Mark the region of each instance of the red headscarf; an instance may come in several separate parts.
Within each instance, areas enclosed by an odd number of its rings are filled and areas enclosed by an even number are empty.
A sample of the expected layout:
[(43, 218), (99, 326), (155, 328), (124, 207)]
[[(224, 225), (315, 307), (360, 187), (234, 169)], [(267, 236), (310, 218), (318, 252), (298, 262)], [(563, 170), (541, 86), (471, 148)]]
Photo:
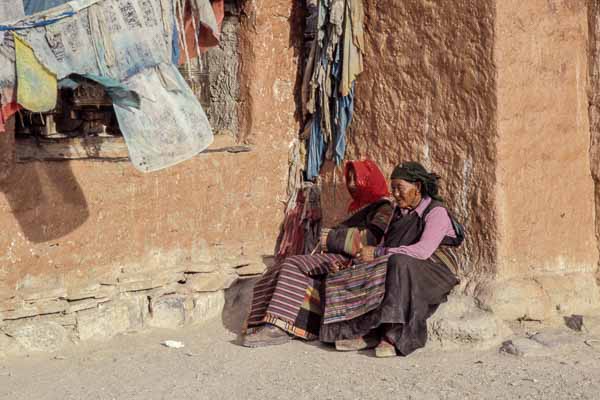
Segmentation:
[(353, 200), (349, 206), (348, 211), (353, 212), (386, 196), (390, 196), (387, 183), (383, 174), (375, 162), (367, 159), (362, 161), (348, 161), (345, 166), (344, 174), (347, 183), (350, 169), (354, 169), (356, 180), (356, 191), (352, 196)]

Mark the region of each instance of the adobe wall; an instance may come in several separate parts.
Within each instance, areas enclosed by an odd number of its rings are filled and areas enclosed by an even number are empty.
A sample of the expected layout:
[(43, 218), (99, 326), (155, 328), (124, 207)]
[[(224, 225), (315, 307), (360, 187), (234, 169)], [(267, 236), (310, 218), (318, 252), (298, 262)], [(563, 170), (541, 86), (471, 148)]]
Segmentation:
[[(588, 0), (588, 47), (589, 83), (589, 95), (588, 99), (589, 105), (590, 129), (591, 138), (590, 147), (590, 152), (591, 170), (594, 181), (595, 193), (595, 207), (596, 237), (598, 241), (598, 245), (600, 248), (600, 139), (600, 4), (596, 1)], [(597, 272), (597, 282), (600, 282), (600, 267)]]
[[(477, 292), (481, 284), (493, 276), (496, 257), (494, 244), (498, 237), (495, 212), (496, 125), (495, 69), (493, 55), (495, 10), (493, 0), (472, 0), (457, 2), (438, 2), (385, 0), (381, 1), (366, 1), (366, 41), (365, 72), (358, 78), (355, 112), (349, 135), (348, 159), (366, 157), (376, 160), (388, 176), (396, 163), (406, 160), (417, 160), (442, 176), (442, 194), (459, 219), (465, 223), (469, 237), (460, 252), (464, 261), (463, 286), (471, 292)], [(336, 176), (337, 187), (332, 187), (332, 166), (324, 174), (324, 195), (328, 213), (343, 209), (348, 200), (341, 175)]]
[[(443, 176), (443, 193), (450, 207), (465, 224), (468, 239), (461, 251), (464, 268), (461, 289), (476, 296), (482, 306), (493, 310), (502, 318), (552, 319), (569, 313), (586, 313), (600, 306), (599, 293), (595, 278), (598, 262), (592, 172), (598, 177), (598, 123), (592, 113), (592, 164), (589, 159), (590, 131), (588, 108), (588, 3), (584, 1), (499, 1), (429, 2), (415, 1), (366, 1), (367, 53), (365, 59), (365, 71), (358, 80), (355, 116), (349, 136), (349, 158), (369, 157), (380, 163), (387, 175), (398, 161), (414, 158)], [(331, 218), (325, 224), (331, 224), (340, 219), (348, 200), (341, 175), (330, 164), (323, 174), (325, 204)]]
[(494, 309), (501, 316), (507, 318), (527, 317), (541, 319), (572, 313), (583, 313), (600, 305), (599, 293), (594, 277), (598, 264), (598, 255), (595, 231), (594, 189), (590, 171), (590, 130), (588, 112), (588, 13), (586, 1), (507, 0), (497, 2), (495, 57), (498, 73), (498, 156), (496, 204), (498, 208), (499, 237), (498, 248), (498, 280), (494, 287)]
[[(275, 0), (250, 0), (245, 2), (240, 36), (241, 82), (245, 100), (241, 110), (252, 116), (243, 120), (240, 134), (253, 149), (247, 153), (214, 152), (202, 155), (169, 169), (149, 174), (138, 173), (129, 162), (76, 161), (17, 164), (13, 173), (2, 183), (0, 198), (0, 351), (16, 344), (29, 349), (51, 349), (67, 340), (96, 338), (148, 326), (175, 326), (209, 317), (223, 307), (223, 289), (239, 276), (264, 269), (261, 256), (273, 253), (286, 197), (288, 143), (297, 135), (294, 93), (298, 55), (295, 49), (295, 33), (290, 28), (297, 12), (289, 3)], [(232, 138), (225, 136), (216, 138), (212, 150), (234, 144)]]

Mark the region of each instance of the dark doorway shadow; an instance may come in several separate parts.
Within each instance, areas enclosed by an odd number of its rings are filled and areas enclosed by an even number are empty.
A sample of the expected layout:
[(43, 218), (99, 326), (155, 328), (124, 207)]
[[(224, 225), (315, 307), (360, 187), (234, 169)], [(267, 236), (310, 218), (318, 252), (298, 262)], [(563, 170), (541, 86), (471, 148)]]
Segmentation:
[(26, 238), (35, 243), (41, 243), (59, 239), (72, 232), (83, 224), (89, 217), (88, 205), (81, 188), (76, 179), (68, 162), (30, 162), (16, 165), (8, 178), (0, 183), (0, 193), (4, 194), (10, 206), (12, 212)]

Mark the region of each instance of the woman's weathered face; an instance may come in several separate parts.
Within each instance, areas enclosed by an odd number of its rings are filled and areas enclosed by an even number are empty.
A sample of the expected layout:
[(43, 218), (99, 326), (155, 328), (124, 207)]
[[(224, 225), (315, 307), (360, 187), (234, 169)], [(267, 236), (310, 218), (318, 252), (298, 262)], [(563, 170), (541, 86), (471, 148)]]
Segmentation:
[(356, 182), (356, 174), (354, 168), (350, 168), (348, 171), (347, 178), (347, 183), (346, 181), (347, 188), (351, 196), (352, 196), (356, 193), (357, 189)]
[(421, 195), (420, 191), (421, 187), (421, 182), (412, 183), (401, 179), (392, 179), (391, 184), (391, 188), (392, 194), (401, 208), (412, 208), (416, 206), (421, 199)]

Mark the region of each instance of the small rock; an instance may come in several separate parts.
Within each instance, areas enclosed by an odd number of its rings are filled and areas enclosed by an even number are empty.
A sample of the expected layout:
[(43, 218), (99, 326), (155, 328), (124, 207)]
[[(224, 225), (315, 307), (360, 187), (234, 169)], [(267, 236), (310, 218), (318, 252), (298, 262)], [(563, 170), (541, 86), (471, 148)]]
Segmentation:
[(575, 331), (581, 332), (583, 325), (583, 316), (581, 315), (572, 314), (571, 316), (565, 316), (564, 319), (566, 326)]
[(55, 360), (66, 360), (66, 357), (64, 356), (58, 355), (52, 358)]
[(170, 340), (166, 340), (166, 341), (161, 342), (162, 345), (169, 348), (175, 348), (177, 349), (185, 347), (184, 343), (183, 343), (179, 341)]
[(508, 340), (503, 342), (499, 350), (500, 353), (505, 353), (517, 356), (521, 356), (523, 355), (521, 351), (515, 346), (512, 340)]

